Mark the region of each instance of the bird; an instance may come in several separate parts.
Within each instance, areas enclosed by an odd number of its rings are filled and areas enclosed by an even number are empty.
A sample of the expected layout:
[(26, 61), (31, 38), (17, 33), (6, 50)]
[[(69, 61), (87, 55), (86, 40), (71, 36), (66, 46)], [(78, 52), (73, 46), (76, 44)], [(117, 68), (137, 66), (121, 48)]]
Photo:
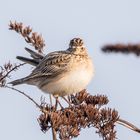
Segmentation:
[(92, 79), (94, 75), (94, 67), (93, 62), (91, 58), (88, 53), (83, 41), (81, 38), (74, 38), (70, 41), (68, 49), (60, 51), (56, 51), (49, 53), (45, 56), (35, 53), (28, 49), (26, 49), (31, 55), (33, 59), (30, 59), (19, 56), (17, 58), (23, 61), (31, 64), (35, 66), (35, 67), (31, 73), (27, 76), (23, 78), (15, 80), (11, 82), (12, 86), (14, 86), (22, 84), (27, 84), (36, 86), (42, 91), (45, 93), (51, 94), (55, 97), (63, 97), (67, 95), (70, 95), (74, 93), (77, 93), (85, 89)]
[[(95, 73), (95, 69), (92, 60), (88, 54), (83, 42), (83, 40), (79, 38), (75, 38), (70, 41), (68, 50), (62, 51), (58, 51), (52, 52), (46, 55), (40, 54), (33, 51), (28, 48), (24, 49), (31, 54), (32, 59), (20, 56), (17, 56), (17, 60), (18, 59), (29, 64), (33, 66), (35, 66), (35, 68), (29, 76), (10, 82), (13, 86), (21, 84), (25, 84), (34, 85), (40, 88), (43, 92), (51, 94), (56, 98), (60, 96), (63, 97), (66, 95), (72, 94), (75, 92), (77, 93), (81, 91), (88, 85)], [(140, 129), (135, 126), (134, 125), (127, 121), (122, 119), (118, 119), (117, 123), (126, 127), (136, 132), (140, 133)], [(61, 105), (58, 101), (59, 100), (55, 100), (58, 102)]]

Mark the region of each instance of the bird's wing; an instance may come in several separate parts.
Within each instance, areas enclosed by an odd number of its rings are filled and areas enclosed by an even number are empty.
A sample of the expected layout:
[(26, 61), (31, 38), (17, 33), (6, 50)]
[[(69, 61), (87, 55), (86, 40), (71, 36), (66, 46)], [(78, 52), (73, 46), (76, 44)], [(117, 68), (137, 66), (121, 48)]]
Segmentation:
[(71, 54), (68, 52), (64, 51), (60, 51), (58, 52), (54, 52), (50, 53), (43, 58), (43, 59), (39, 64), (32, 72), (28, 77), (29, 79), (42, 77), (45, 76), (49, 76), (47, 77), (52, 76), (50, 77), (54, 76), (58, 75), (58, 74), (63, 72), (66, 71), (67, 71), (69, 61), (70, 61)]

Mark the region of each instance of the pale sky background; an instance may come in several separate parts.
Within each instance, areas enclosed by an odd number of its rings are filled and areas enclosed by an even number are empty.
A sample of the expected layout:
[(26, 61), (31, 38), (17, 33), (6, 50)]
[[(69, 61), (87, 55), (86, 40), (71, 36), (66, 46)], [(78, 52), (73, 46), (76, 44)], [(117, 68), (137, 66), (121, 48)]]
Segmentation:
[[(22, 22), (26, 25), (30, 25), (34, 30), (42, 34), (46, 42), (46, 46), (45, 53), (56, 50), (66, 49), (68, 46), (69, 40), (75, 37), (79, 37), (83, 38), (85, 43), (94, 62), (96, 70), (95, 76), (88, 87), (88, 90), (92, 95), (97, 94), (104, 94), (108, 96), (110, 101), (109, 106), (118, 110), (121, 117), (135, 124), (140, 127), (140, 113), (139, 109), (140, 105), (140, 79), (139, 75), (140, 71), (140, 57), (136, 57), (135, 55), (111, 54), (103, 54), (100, 49), (104, 44), (111, 43), (129, 43), (127, 42), (136, 43), (140, 42), (140, 0), (63, 0), (10, 0), (0, 0), (0, 39), (1, 43), (0, 48), (0, 66), (11, 59), (11, 62), (20, 62), (15, 59), (16, 55), (27, 55), (23, 47), (30, 47), (23, 39), (23, 38), (16, 33), (8, 30), (8, 25), (10, 20), (15, 21)], [(41, 132), (37, 120), (40, 113), (38, 109), (28, 100), (24, 97), (13, 91), (6, 89), (0, 89), (0, 140), (47, 140), (51, 139), (51, 130), (45, 134)], [(140, 135), (119, 125), (117, 128), (117, 136), (119, 140), (140, 140)], [(41, 95), (48, 97), (35, 87), (24, 85), (16, 87), (26, 92), (37, 101), (39, 101)], [(81, 130), (81, 135), (76, 140), (92, 139), (97, 140), (102, 139), (95, 133), (95, 129), (91, 128), (89, 129)], [(31, 68), (27, 65), (26, 67), (17, 72), (13, 73), (13, 78), (23, 77), (30, 73)]]

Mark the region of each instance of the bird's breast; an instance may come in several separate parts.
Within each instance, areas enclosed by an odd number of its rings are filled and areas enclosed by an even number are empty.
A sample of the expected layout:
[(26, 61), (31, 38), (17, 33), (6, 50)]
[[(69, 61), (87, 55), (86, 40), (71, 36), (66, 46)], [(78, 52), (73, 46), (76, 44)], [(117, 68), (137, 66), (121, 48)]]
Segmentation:
[(85, 89), (87, 85), (88, 85), (92, 78), (94, 73), (94, 70), (93, 65), (91, 61), (89, 61), (88, 64), (82, 64), (78, 66), (75, 66), (75, 68), (71, 68), (71, 70), (63, 74), (64, 75), (60, 78), (57, 78), (51, 82), (50, 82), (45, 86), (41, 89), (45, 92), (56, 95), (58, 94), (60, 96), (64, 96), (70, 94), (79, 92), (84, 89)]

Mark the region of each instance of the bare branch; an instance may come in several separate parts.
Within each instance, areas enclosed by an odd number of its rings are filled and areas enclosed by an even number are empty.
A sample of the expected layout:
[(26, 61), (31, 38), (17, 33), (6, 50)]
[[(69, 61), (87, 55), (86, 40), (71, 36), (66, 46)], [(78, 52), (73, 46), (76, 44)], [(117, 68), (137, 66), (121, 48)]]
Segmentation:
[(35, 104), (38, 108), (42, 109), (40, 105), (34, 100), (32, 99), (34, 98), (32, 98), (28, 95), (22, 91), (19, 90), (13, 87), (11, 87), (7, 85), (5, 85), (5, 88), (8, 88), (18, 92), (19, 93), (25, 96), (26, 97)]

